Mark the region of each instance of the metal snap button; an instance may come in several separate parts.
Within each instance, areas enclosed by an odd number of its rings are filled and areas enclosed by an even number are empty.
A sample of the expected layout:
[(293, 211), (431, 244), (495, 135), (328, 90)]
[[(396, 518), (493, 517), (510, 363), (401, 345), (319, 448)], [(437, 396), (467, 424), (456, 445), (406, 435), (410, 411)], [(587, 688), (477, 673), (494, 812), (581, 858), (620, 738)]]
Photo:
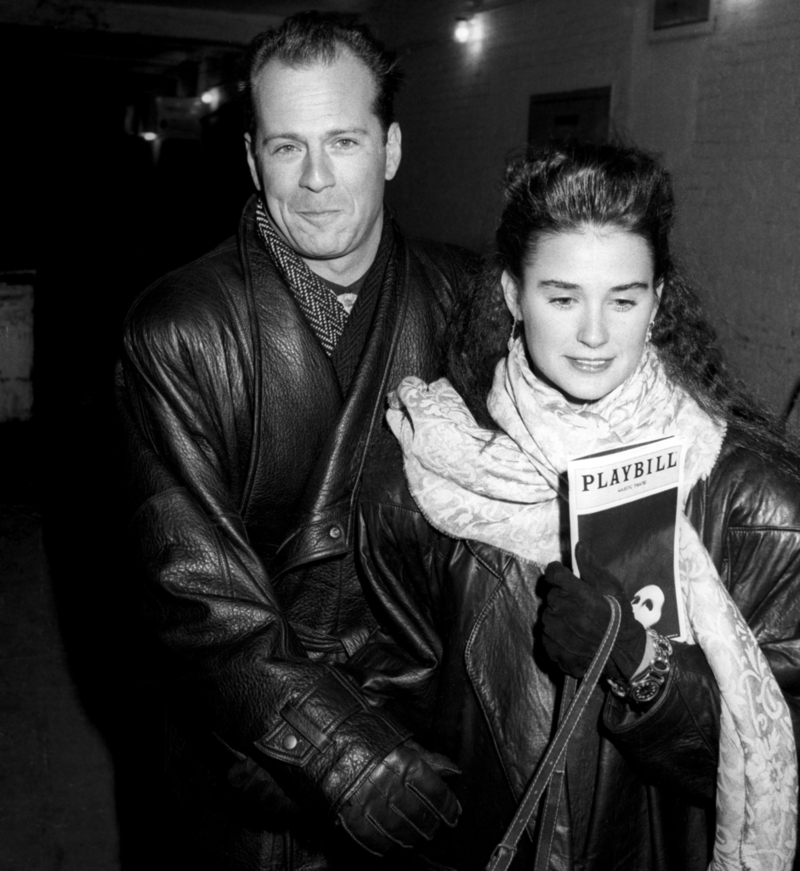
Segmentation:
[(329, 535), (332, 539), (336, 539), (340, 538), (342, 534), (342, 529), (338, 526), (332, 526), (329, 531)]
[(295, 735), (290, 733), (284, 737), (282, 742), (284, 749), (289, 750), (295, 749), (298, 743), (298, 739)]

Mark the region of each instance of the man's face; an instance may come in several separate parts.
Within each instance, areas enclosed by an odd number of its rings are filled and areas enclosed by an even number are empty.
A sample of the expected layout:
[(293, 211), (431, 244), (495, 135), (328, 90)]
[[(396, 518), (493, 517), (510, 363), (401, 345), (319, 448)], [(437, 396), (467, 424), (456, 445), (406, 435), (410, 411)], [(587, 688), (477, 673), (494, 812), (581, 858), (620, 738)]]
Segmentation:
[(290, 246), (305, 259), (313, 270), (331, 278), (355, 270), (363, 273), (375, 255), (382, 227), (382, 206), (385, 181), (394, 177), (401, 157), (399, 126), (393, 123), (386, 134), (372, 108), (377, 86), (367, 66), (344, 48), (333, 63), (294, 68), (271, 60), (254, 80), (253, 90), (256, 127), (254, 138), (246, 134), (248, 162), (255, 185), (261, 191), (273, 222)]

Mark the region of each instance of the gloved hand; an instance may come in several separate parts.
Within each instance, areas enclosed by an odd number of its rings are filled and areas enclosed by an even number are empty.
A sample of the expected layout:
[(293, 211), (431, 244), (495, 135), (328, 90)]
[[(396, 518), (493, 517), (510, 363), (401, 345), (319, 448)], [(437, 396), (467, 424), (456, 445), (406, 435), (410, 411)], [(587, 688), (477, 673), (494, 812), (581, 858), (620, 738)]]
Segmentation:
[(411, 733), (367, 697), (349, 676), (335, 666), (308, 665), (309, 682), (301, 693), (281, 708), (273, 728), (253, 746), (264, 758), (259, 764), (272, 772), (288, 795), (301, 807), (307, 803), (335, 820), (368, 851), (380, 855), (397, 846), (411, 847), (423, 840), (430, 840), (442, 823), (452, 827), (457, 822), (461, 806), (439, 774), (459, 773), (454, 764), (444, 756), (427, 751), (411, 740)]
[(460, 803), (439, 774), (459, 774), (454, 764), (443, 755), (426, 751), (414, 741), (406, 740), (381, 761), (370, 773), (367, 778), (339, 811), (338, 820), (351, 837), (372, 854), (382, 855), (396, 846), (413, 847), (422, 840), (430, 840), (442, 823), (450, 827), (455, 826), (461, 811)]
[(626, 681), (634, 675), (644, 656), (647, 638), (645, 629), (635, 618), (631, 604), (619, 580), (599, 564), (593, 554), (581, 541), (576, 544), (576, 559), (582, 578), (577, 577), (560, 562), (550, 562), (545, 571), (545, 579), (548, 585), (545, 608), (542, 615), (544, 647), (548, 655), (565, 672), (577, 678), (584, 676), (604, 636), (611, 614), (611, 608), (604, 596), (609, 595), (618, 600), (623, 611), (618, 635), (603, 673), (606, 677)]

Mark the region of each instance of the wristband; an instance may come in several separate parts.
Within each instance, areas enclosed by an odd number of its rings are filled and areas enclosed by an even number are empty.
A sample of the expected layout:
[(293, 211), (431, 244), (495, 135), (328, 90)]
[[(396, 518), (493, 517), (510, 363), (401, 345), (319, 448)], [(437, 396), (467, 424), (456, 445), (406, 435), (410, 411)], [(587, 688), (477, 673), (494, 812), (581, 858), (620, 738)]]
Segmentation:
[(628, 699), (637, 703), (646, 703), (652, 701), (659, 693), (669, 675), (671, 668), (670, 658), (673, 652), (670, 641), (648, 627), (647, 632), (654, 642), (655, 648), (653, 657), (648, 665), (641, 671), (627, 682), (623, 682), (608, 678), (608, 683), (613, 694), (622, 699)]

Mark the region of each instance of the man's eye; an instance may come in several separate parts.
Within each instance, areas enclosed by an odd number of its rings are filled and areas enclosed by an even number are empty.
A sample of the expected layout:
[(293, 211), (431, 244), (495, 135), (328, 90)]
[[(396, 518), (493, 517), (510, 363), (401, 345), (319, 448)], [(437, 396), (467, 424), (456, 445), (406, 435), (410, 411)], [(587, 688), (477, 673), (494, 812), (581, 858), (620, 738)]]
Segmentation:
[(285, 155), (294, 153), (297, 150), (295, 145), (287, 143), (276, 147), (273, 152), (273, 154), (280, 155)]
[(337, 139), (335, 144), (337, 148), (344, 149), (348, 149), (353, 147), (358, 144), (354, 139), (346, 138)]

